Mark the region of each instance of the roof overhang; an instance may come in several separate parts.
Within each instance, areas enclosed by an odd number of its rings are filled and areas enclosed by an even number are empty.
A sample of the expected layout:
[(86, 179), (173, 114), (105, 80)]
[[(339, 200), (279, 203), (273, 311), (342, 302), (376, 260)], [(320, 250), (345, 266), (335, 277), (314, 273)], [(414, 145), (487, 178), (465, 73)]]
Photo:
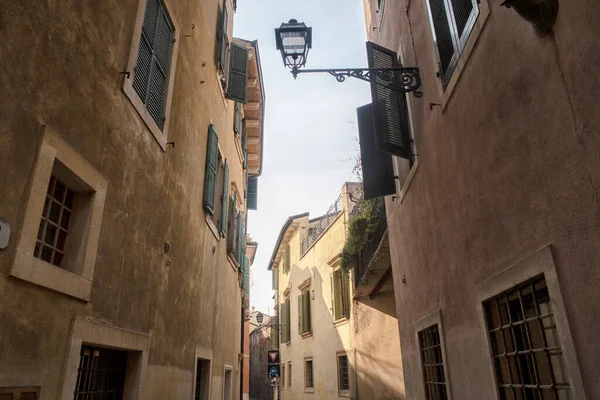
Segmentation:
[(309, 213), (308, 212), (299, 214), (292, 216), (288, 217), (288, 218), (282, 227), (273, 251), (273, 253), (268, 266), (268, 270), (272, 270), (273, 267), (277, 267), (281, 259), (282, 255), (282, 251), (280, 250), (281, 244), (286, 243), (297, 229), (299, 225), (302, 220), (308, 220)]

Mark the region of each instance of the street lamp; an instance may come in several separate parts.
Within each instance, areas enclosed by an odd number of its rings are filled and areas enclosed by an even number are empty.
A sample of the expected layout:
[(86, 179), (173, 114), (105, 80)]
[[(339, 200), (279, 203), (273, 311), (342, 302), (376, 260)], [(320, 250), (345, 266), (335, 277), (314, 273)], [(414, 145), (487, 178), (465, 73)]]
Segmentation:
[[(418, 67), (401, 67), (395, 60), (393, 65), (377, 65), (377, 60), (371, 60), (369, 68), (314, 69), (301, 69), (305, 66), (309, 50), (312, 46), (312, 28), (294, 19), (290, 19), (288, 23), (282, 23), (280, 27), (275, 29), (276, 47), (281, 53), (284, 66), (290, 68), (295, 80), (300, 73), (327, 73), (335, 77), (338, 82), (344, 82), (347, 76), (374, 83), (376, 85), (385, 87), (397, 92), (413, 92), (416, 97), (421, 97), (422, 93), (418, 89), (422, 86)], [(368, 51), (378, 45), (368, 42)]]
[(258, 322), (259, 326), (261, 326), (263, 322), (264, 318), (264, 315), (259, 311), (256, 316), (257, 324)]

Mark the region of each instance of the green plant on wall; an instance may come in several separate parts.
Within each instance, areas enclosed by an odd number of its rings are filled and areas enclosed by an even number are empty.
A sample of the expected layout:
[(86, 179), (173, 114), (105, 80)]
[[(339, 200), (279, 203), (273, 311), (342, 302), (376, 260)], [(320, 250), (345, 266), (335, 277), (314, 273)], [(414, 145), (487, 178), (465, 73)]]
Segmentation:
[(346, 272), (353, 267), (352, 259), (356, 256), (366, 241), (368, 241), (377, 228), (377, 221), (373, 216), (379, 207), (384, 207), (384, 203), (380, 199), (376, 200), (367, 200), (361, 199), (356, 204), (349, 218), (348, 233), (342, 253), (341, 262), (341, 268)]

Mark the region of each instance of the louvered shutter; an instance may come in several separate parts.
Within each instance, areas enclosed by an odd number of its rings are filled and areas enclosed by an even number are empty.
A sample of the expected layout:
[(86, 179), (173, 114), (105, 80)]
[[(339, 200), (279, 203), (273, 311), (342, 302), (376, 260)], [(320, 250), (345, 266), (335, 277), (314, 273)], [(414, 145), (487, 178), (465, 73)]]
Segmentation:
[(286, 273), (290, 271), (291, 263), (290, 258), (291, 260), (290, 250), (290, 246), (287, 242), (284, 248), (284, 255), (283, 253), (284, 261), (284, 270)]
[(304, 328), (304, 332), (310, 332), (311, 330), (311, 318), (310, 289), (308, 289), (305, 293), (303, 297), (303, 316)]
[(258, 187), (258, 177), (254, 176), (255, 177), (249, 177), (248, 180), (248, 189), (247, 208), (251, 210), (257, 210)]
[(246, 256), (244, 256), (244, 271), (243, 282), (244, 292), (246, 296), (249, 296), (249, 258)]
[(208, 134), (205, 177), (204, 188), (204, 208), (210, 215), (214, 215), (217, 177), (218, 153), (218, 137), (213, 125), (210, 125)]
[[(279, 331), (276, 329), (272, 328), (270, 329), (271, 333), (271, 349), (275, 349), (279, 348), (279, 340), (278, 342), (279, 336)], [(277, 326), (279, 323), (279, 315), (275, 315), (271, 320), (273, 326)]]
[(349, 274), (341, 271), (341, 277), (342, 291), (341, 295), (342, 299), (342, 316), (346, 318), (350, 318), (350, 303), (351, 305), (349, 285), (350, 283)]
[(235, 101), (234, 112), (234, 133), (239, 134), (241, 133), (242, 129), (242, 118), (241, 107), (240, 103), (236, 102)]
[(334, 273), (330, 273), (331, 294), (331, 312), (332, 310), (333, 319), (335, 320), (337, 319), (336, 312), (336, 301), (335, 280), (335, 275)]
[(298, 296), (298, 334), (300, 334), (304, 333), (303, 328), (304, 328), (303, 315), (303, 294)]
[(133, 87), (146, 107), (149, 113), (161, 130), (164, 125), (165, 106), (172, 47), (174, 40), (174, 29), (163, 5), (159, 0), (147, 0), (141, 34), (139, 49), (133, 76)]
[(236, 260), (241, 264), (242, 259), (243, 241), (245, 230), (242, 214), (238, 212), (237, 221), (237, 230), (238, 228), (237, 234), (236, 241), (237, 239), (236, 254)]
[(245, 104), (247, 100), (248, 61), (248, 49), (232, 42), (230, 54), (229, 75), (227, 90), (227, 95), (229, 99)]
[(236, 194), (235, 191), (231, 199), (229, 219), (229, 225), (227, 239), (227, 251), (230, 253), (234, 253), (235, 249), (235, 238), (237, 234), (236, 215), (237, 217), (237, 201)]
[(289, 298), (285, 300), (286, 314), (286, 335), (287, 341), (288, 343), (291, 339), (291, 302)]
[(218, 48), (217, 52), (218, 56), (218, 63), (217, 67), (223, 71), (224, 71), (226, 66), (226, 62), (228, 39), (228, 14), (227, 9), (226, 2), (223, 2), (221, 15), (220, 26), (217, 43), (218, 43)]
[[(371, 88), (374, 125), (378, 150), (411, 160), (413, 156), (412, 150), (408, 112), (405, 93), (390, 90), (386, 81), (380, 77), (371, 80)], [(367, 49), (369, 68), (392, 68), (398, 66), (396, 53), (371, 42), (367, 42)]]
[(221, 207), (220, 226), (220, 230), (222, 237), (225, 237), (227, 232), (227, 227), (228, 205), (229, 181), (229, 169), (227, 160), (226, 158), (223, 167), (222, 193), (221, 196)]
[(395, 185), (392, 155), (378, 150), (374, 128), (373, 111), (372, 104), (368, 104), (357, 109), (359, 136), (360, 152), (363, 182), (363, 191), (364, 199), (367, 200), (392, 194), (396, 192)]
[(243, 155), (243, 168), (246, 169), (247, 167), (248, 156), (247, 145), (247, 136), (246, 123), (245, 118), (242, 122), (242, 132), (241, 143)]
[(272, 276), (272, 288), (273, 290), (277, 290), (278, 274), (278, 269), (275, 268), (271, 270)]

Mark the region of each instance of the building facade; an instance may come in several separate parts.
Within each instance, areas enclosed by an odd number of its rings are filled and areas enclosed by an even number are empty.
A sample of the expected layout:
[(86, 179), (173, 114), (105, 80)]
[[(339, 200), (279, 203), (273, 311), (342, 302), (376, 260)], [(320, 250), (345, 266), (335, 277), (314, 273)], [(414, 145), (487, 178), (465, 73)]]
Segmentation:
[(249, 263), (245, 248), (247, 210), (256, 208), (257, 178), (261, 174), (264, 98), (257, 43), (231, 37), (236, 1), (179, 2), (171, 0), (136, 0), (121, 2), (3, 2), (0, 7), (1, 58), (16, 66), (0, 73), (4, 95), (0, 107), (0, 213), (0, 397), (14, 399), (80, 399), (93, 395), (129, 399), (237, 399), (240, 395), (243, 370), (243, 321)]
[(268, 376), (268, 351), (271, 350), (271, 333), (273, 329), (271, 326), (271, 320), (270, 316), (262, 314), (262, 323), (259, 324), (257, 318), (259, 311), (252, 311), (249, 316), (249, 321), (250, 333), (249, 337), (250, 353), (250, 376), (249, 395), (251, 400), (272, 400), (274, 395), (274, 389), (271, 384), (271, 380)]
[[(600, 326), (598, 315), (600, 275), (596, 266), (600, 258), (598, 188), (600, 183), (597, 134), (600, 124), (597, 95), (600, 86), (596, 37), (600, 32), (598, 7), (594, 1), (512, 1), (364, 0), (368, 38), (382, 48), (371, 46), (370, 65), (376, 65), (386, 58), (390, 66), (419, 67), (422, 94), (383, 98), (381, 89), (372, 87), (374, 112), (358, 111), (363, 136), (388, 140), (390, 132), (406, 152), (389, 150), (378, 158), (394, 166), (386, 181), (370, 181), (386, 199), (390, 247), (407, 398), (416, 399), (600, 399), (600, 384), (597, 379)], [(394, 119), (377, 112), (382, 103), (395, 112)]]
[(281, 231), (269, 265), (273, 273), (278, 314), (275, 319), (279, 328), (275, 344), (280, 350), (280, 368), (279, 389), (280, 399), (317, 399), (360, 398), (396, 399), (403, 398), (403, 383), (396, 377), (401, 376), (400, 346), (397, 334), (397, 324), (394, 313), (387, 314), (358, 302), (353, 302), (354, 291), (351, 271), (342, 269), (342, 252), (347, 236), (347, 228), (356, 196), (360, 189), (357, 184), (345, 183), (340, 196), (324, 215), (311, 219), (307, 213), (289, 217)]

